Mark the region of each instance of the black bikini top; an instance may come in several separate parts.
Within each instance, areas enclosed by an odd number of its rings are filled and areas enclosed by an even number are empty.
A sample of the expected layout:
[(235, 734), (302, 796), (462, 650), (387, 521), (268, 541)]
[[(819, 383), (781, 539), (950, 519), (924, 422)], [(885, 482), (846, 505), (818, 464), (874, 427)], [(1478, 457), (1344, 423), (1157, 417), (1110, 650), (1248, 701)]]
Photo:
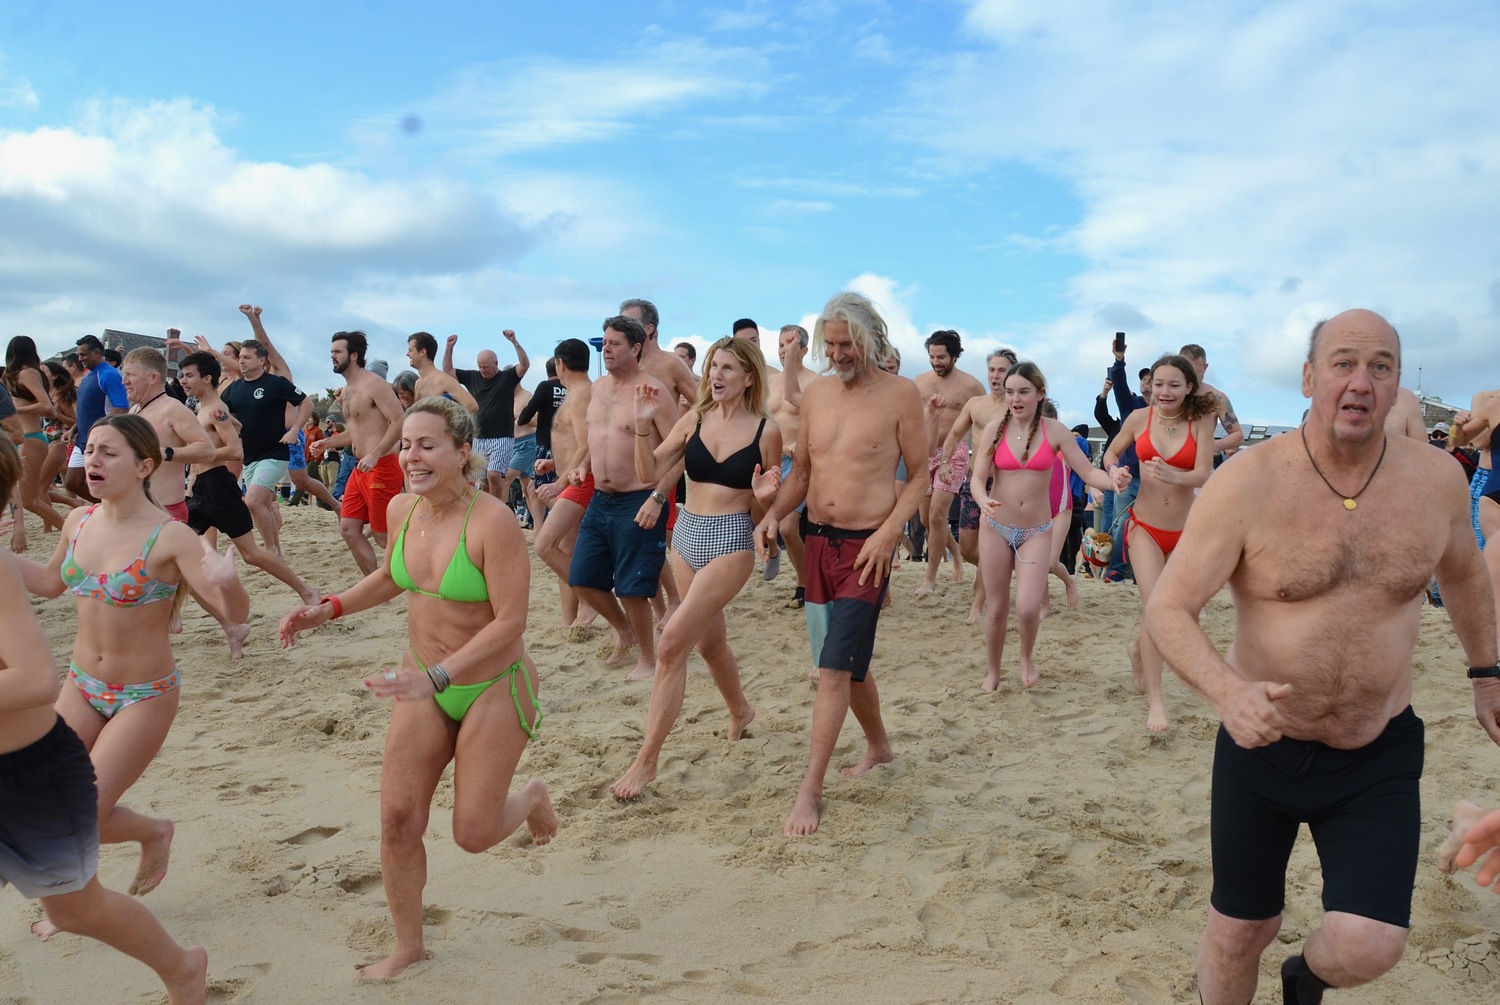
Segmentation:
[(749, 444), (733, 453), (721, 461), (715, 458), (701, 439), (701, 420), (684, 448), (685, 469), (688, 478), (695, 482), (717, 484), (734, 489), (751, 489), (754, 470), (761, 460), (759, 442), (767, 419), (762, 418), (754, 438)]

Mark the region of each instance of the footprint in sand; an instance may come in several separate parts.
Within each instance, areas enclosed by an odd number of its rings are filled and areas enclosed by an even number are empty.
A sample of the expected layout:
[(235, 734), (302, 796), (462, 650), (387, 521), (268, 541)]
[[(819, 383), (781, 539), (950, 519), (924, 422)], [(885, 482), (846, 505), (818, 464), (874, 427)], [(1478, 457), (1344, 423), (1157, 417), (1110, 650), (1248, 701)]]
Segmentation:
[(340, 832), (342, 828), (331, 826), (316, 826), (302, 831), (290, 837), (281, 839), (279, 843), (297, 846), (306, 846), (322, 841)]

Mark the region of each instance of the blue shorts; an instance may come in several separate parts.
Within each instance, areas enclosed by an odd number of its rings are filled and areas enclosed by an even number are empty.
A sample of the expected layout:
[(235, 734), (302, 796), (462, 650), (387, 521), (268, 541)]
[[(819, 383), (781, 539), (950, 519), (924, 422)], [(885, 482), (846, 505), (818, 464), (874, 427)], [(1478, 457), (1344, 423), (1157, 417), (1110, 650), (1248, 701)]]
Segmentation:
[[(554, 465), (554, 469), (544, 474), (536, 475), (533, 466), (534, 483), (538, 486), (549, 484), (557, 480), (558, 475)], [(547, 459), (553, 459), (552, 451), (548, 447), (538, 446), (536, 456), (536, 460)]]
[(519, 472), (522, 478), (534, 478), (535, 474), (534, 467), (538, 454), (538, 448), (535, 435), (515, 438), (512, 451), (508, 464), (508, 470)]
[(664, 508), (654, 528), (644, 529), (635, 524), (636, 515), (651, 493), (650, 488), (632, 492), (614, 493), (596, 490), (581, 520), (570, 566), (568, 581), (571, 586), (614, 592), (618, 597), (650, 597), (656, 594), (666, 554), (666, 513)]
[(288, 470), (292, 471), (305, 470), (307, 466), (305, 447), (306, 443), (305, 432), (299, 429), (297, 441), (288, 446), (289, 455)]
[(89, 754), (79, 739), (60, 717), (46, 735), (29, 746), (0, 756), (0, 888), (12, 883), (23, 896), (33, 899), (82, 891), (97, 872), (99, 850), (95, 777)]
[[(787, 479), (794, 465), (794, 461), (792, 457), (788, 455), (783, 455), (781, 459), (781, 481), (784, 483)], [(806, 501), (804, 497), (804, 501), (793, 511), (800, 514), (805, 513)]]

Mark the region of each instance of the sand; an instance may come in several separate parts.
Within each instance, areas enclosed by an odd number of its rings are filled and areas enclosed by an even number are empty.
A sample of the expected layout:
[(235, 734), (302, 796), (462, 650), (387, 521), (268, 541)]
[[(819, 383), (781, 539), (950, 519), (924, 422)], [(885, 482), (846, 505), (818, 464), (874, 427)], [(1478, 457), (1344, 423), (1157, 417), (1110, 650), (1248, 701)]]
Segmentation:
[[(193, 606), (176, 649), (186, 691), (173, 733), (125, 804), (177, 821), (171, 875), (145, 901), (178, 939), (208, 947), (212, 1003), (548, 1002), (1194, 1003), (1194, 945), (1207, 907), (1209, 767), (1217, 717), (1174, 677), (1166, 685), (1174, 730), (1162, 740), (1144, 733), (1145, 699), (1132, 691), (1123, 647), (1139, 622), (1135, 590), (1084, 581), (1081, 609), (1066, 612), (1058, 583), (1038, 647), (1043, 683), (1022, 693), (1012, 650), (999, 693), (980, 694), (984, 651), (979, 628), (964, 625), (973, 570), (959, 588), (944, 575), (934, 596), (912, 597), (922, 570), (907, 563), (894, 576), (895, 605), (881, 622), (874, 663), (897, 760), (854, 781), (829, 774), (822, 830), (808, 839), (785, 839), (780, 830), (805, 765), (812, 696), (802, 612), (782, 608), (792, 581), (751, 582), (729, 609), (730, 636), (759, 716), (740, 743), (725, 740), (725, 711), (700, 661), (692, 661), (683, 713), (648, 796), (623, 806), (605, 791), (636, 754), (650, 688), (598, 666), (604, 629), (575, 641), (558, 624), (554, 577), (534, 561), (528, 645), (541, 670), (546, 722), (519, 771), (548, 780), (563, 824), (555, 842), (538, 849), (522, 831), (486, 854), (468, 855), (451, 843), (451, 785), (440, 786), (428, 835), (427, 936), (433, 958), (391, 985), (358, 985), (354, 967), (379, 957), (392, 943), (378, 863), (378, 791), (387, 709), (359, 686), (363, 676), (398, 659), (405, 637), (405, 602), (346, 618), (282, 652), (273, 627), (295, 600), (289, 590), (255, 570), (243, 572), (257, 611), (245, 660), (231, 664), (216, 627)], [(1500, 804), (1500, 753), (1475, 723), (1463, 656), (1441, 611), (1424, 609), (1414, 705), (1428, 724), (1423, 846), (1409, 950), (1397, 969), (1371, 986), (1337, 994), (1338, 1003), (1493, 1003), (1500, 994), (1500, 897), (1438, 873), (1432, 858), (1457, 797)], [(9, 889), (0, 894), (0, 1004), (164, 1001), (151, 972), (94, 943), (68, 935), (43, 944), (26, 932), (40, 910)], [(331, 513), (287, 509), (286, 548), (310, 582), (339, 589), (357, 579)], [(1259, 1001), (1280, 1001), (1275, 969), (1319, 917), (1317, 858), (1305, 831), (1292, 860), (1283, 943), (1267, 952)], [(67, 666), (72, 604), (63, 600), (37, 604), (60, 666)], [(106, 847), (100, 877), (115, 889), (129, 884), (135, 850)], [(1222, 647), (1233, 626), (1226, 593), (1211, 603), (1206, 627)], [(863, 747), (851, 717), (834, 762), (852, 762)], [(51, 544), (37, 529), (33, 555)]]

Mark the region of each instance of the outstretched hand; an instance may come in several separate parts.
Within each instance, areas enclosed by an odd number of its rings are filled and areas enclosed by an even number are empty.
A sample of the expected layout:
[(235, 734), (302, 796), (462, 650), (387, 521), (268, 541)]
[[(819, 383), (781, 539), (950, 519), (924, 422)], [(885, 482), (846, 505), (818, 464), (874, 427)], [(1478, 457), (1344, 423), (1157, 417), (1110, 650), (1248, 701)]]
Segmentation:
[(753, 534), (754, 548), (758, 560), (765, 561), (778, 533), (778, 525), (769, 512), (756, 527)]
[(227, 588), (238, 581), (235, 558), (236, 550), (232, 549), (226, 554), (220, 554), (206, 538), (199, 538), (203, 553), (201, 565), (203, 575), (210, 584), (222, 589)]
[(756, 464), (752, 478), (752, 490), (756, 499), (765, 504), (772, 502), (776, 496), (781, 480), (779, 467), (774, 467), (768, 471), (762, 471), (760, 464)]
[(317, 605), (298, 605), (290, 610), (281, 620), (278, 627), (278, 638), (283, 648), (293, 648), (297, 634), (319, 626), (332, 619), (332, 611), (328, 606), (321, 603)]
[(262, 308), (258, 306), (253, 306), (249, 304), (240, 304), (238, 310), (252, 320), (259, 317), (262, 312)]

